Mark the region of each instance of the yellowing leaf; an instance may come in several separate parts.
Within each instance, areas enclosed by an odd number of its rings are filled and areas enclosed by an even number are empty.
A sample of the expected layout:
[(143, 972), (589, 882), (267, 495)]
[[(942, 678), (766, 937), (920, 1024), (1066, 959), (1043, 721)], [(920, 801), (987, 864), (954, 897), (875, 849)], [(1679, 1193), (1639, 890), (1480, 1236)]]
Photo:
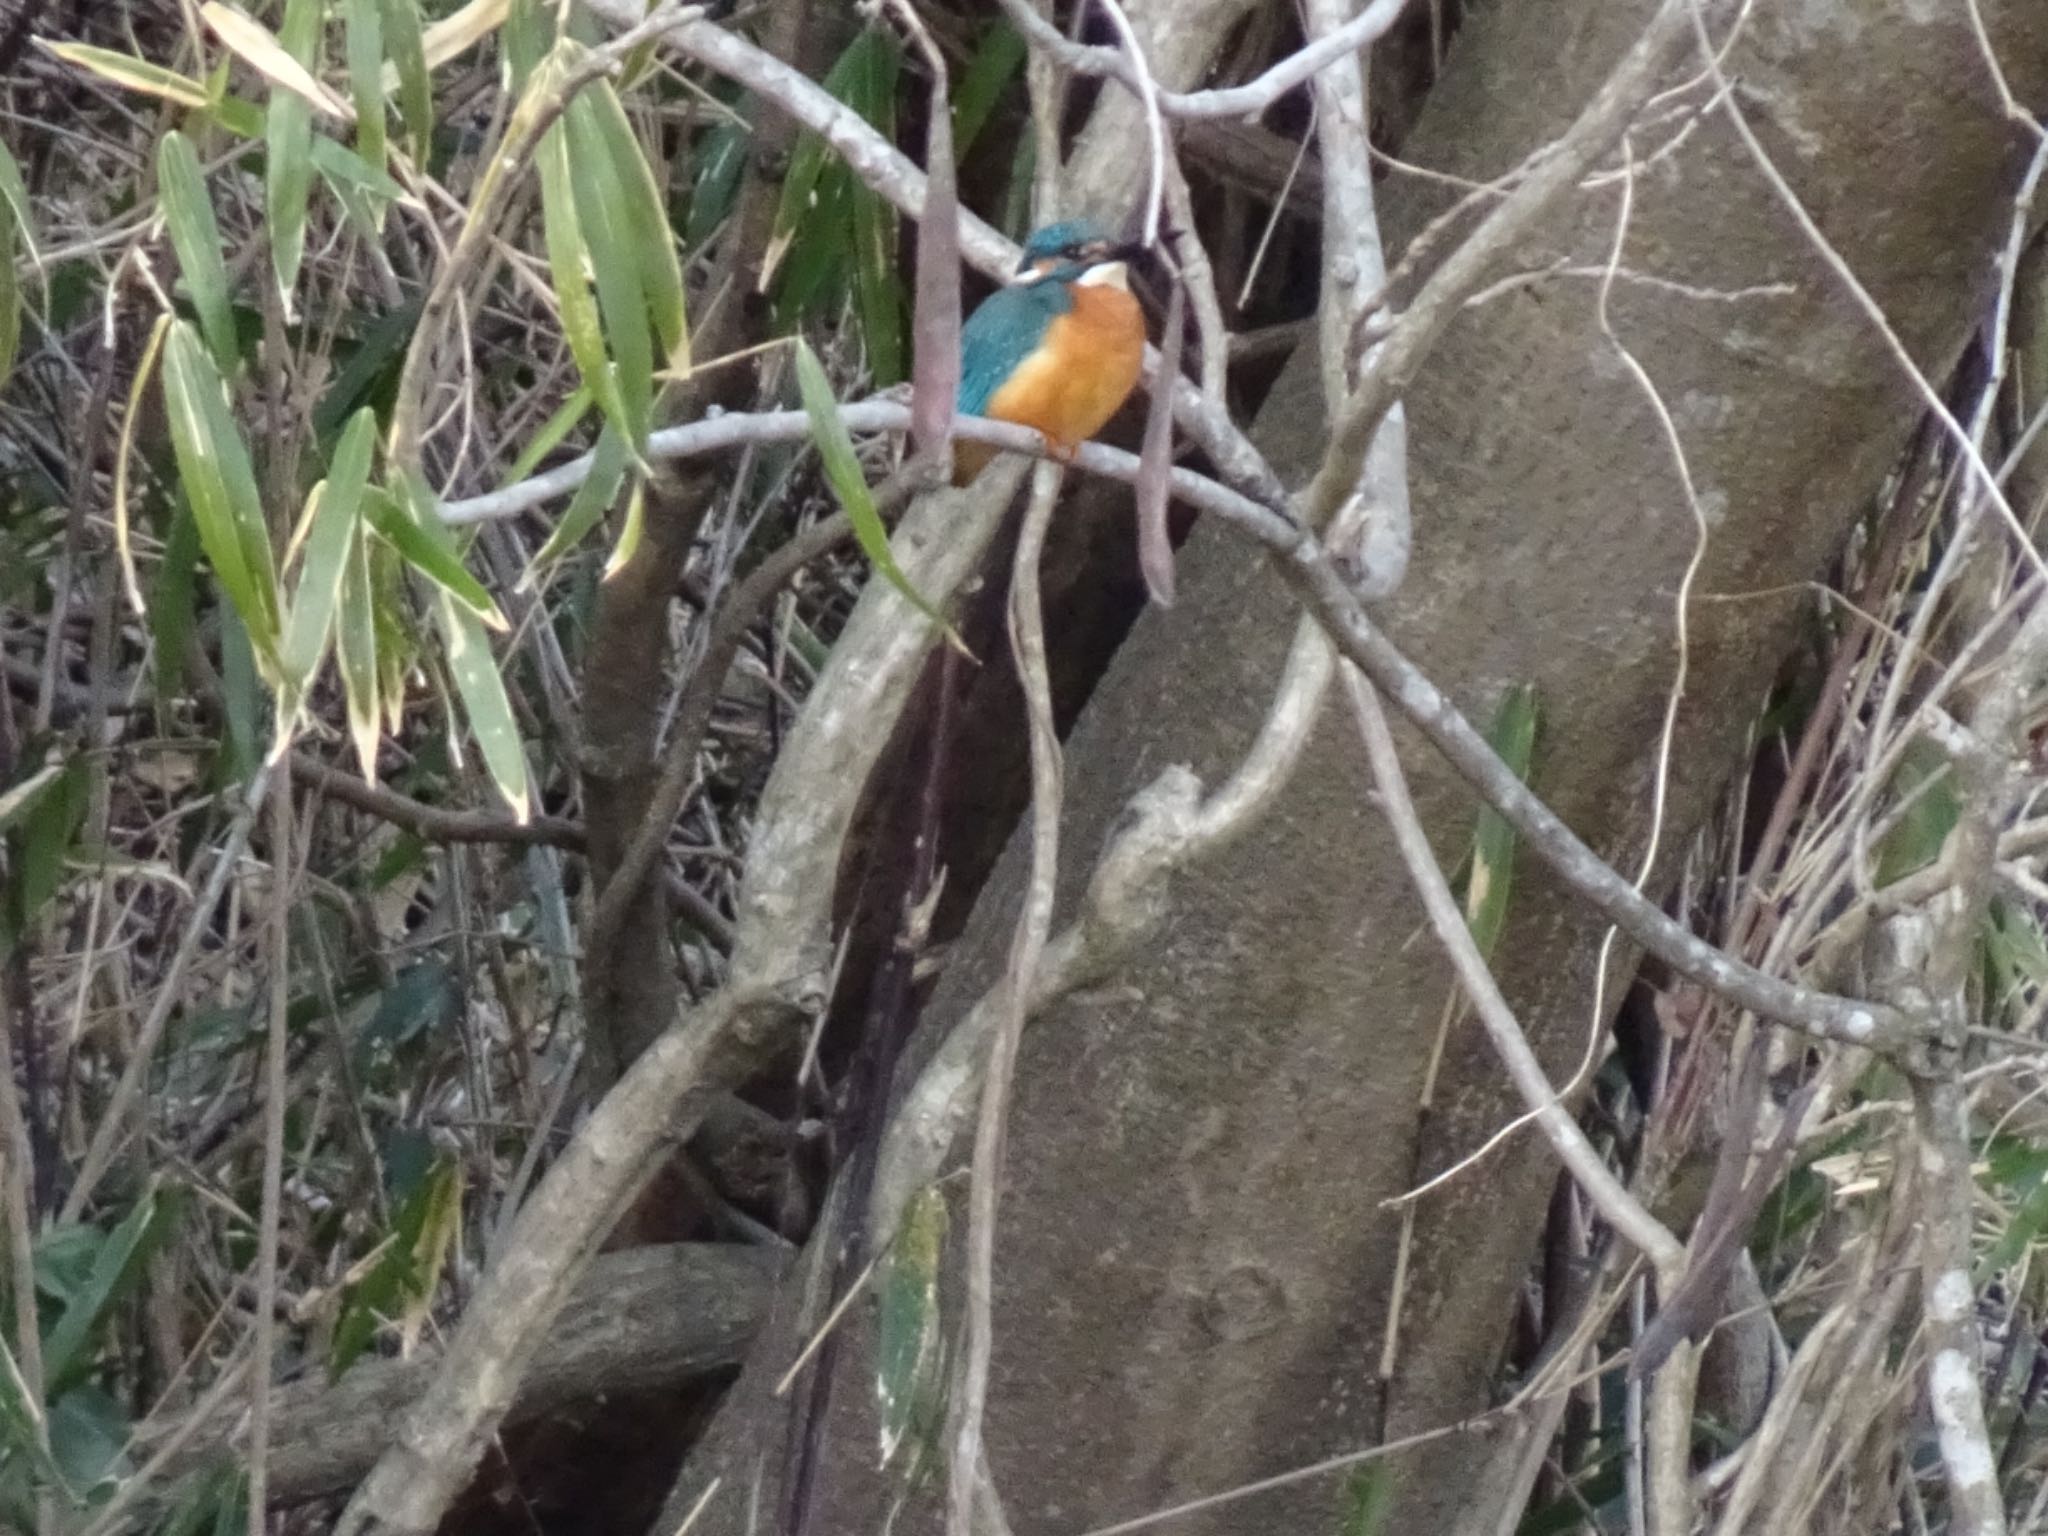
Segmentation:
[(204, 108), (210, 105), (210, 95), (202, 84), (164, 68), (116, 51), (77, 43), (38, 40), (54, 56), (125, 88), (151, 95), (188, 107)]
[(223, 45), (275, 87), (293, 93), (325, 115), (344, 122), (354, 122), (355, 107), (322, 82), (268, 29), (246, 14), (216, 0), (208, 0), (201, 8), (201, 17)]

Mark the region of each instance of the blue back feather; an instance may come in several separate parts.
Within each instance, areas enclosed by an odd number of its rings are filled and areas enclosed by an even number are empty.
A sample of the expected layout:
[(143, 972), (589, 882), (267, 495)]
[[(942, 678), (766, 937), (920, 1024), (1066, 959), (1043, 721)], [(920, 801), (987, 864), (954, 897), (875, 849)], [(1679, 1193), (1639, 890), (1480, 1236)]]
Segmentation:
[(1009, 286), (996, 290), (968, 318), (962, 328), (962, 370), (956, 408), (963, 414), (982, 416), (992, 396), (1039, 346), (1054, 317), (1072, 310), (1073, 299), (1063, 282), (1045, 281), (1024, 286)]

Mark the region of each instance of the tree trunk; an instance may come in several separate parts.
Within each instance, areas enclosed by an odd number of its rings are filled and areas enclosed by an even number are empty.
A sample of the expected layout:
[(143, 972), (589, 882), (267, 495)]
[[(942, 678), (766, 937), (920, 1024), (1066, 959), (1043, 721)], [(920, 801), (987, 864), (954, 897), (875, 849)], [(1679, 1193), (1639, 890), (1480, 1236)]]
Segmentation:
[[(1416, 1102), (1450, 983), (1375, 807), (1350, 717), (1333, 707), (1282, 806), (1219, 862), (1180, 884), (1169, 934), (1114, 982), (1033, 1022), (1024, 1041), (1001, 1215), (990, 1456), (1015, 1531), (1074, 1533), (1390, 1438), (1449, 1425), (1483, 1407), (1556, 1170), (1527, 1130), (1419, 1205), (1396, 1371), (1384, 1393), (1376, 1377), (1400, 1219), (1384, 1203), (1473, 1150), (1520, 1109), (1476, 1027), (1453, 1032), (1426, 1124)], [(1599, 324), (1593, 279), (1615, 242), (1620, 182), (1571, 198), (1512, 264), (1575, 270), (1502, 293), (1461, 319), (1408, 398), (1416, 561), (1384, 621), (1470, 715), (1483, 719), (1508, 686), (1534, 684), (1543, 714), (1533, 784), (1595, 847), (1632, 872), (1646, 844), (1661, 721), (1678, 659), (1674, 606), (1696, 530), (1663, 426)], [(1610, 306), (1617, 334), (1651, 374), (1680, 437), (1710, 539), (1689, 614), (1688, 679), (1670, 763), (1662, 848), (1680, 849), (1726, 779), (1826, 565), (1893, 460), (1915, 394), (1869, 322), (1775, 197), (1723, 117), (1685, 112), (1636, 129), (1633, 209)], [(1980, 316), (2021, 150), (1962, 6), (1919, 0), (1812, 0), (1756, 9), (1727, 64), (1738, 102), (1787, 179), (1875, 297), (1921, 368), (1939, 380)], [(1204, 526), (1181, 553), (1181, 601), (1141, 620), (1068, 740), (1063, 894), (1068, 905), (1128, 795), (1176, 762), (1214, 784), (1239, 760), (1263, 716), (1294, 623), (1295, 605), (1240, 537)], [(1460, 177), (1499, 177), (1563, 129), (1648, 18), (1648, 1), (1515, 0), (1472, 18), (1403, 154)], [(1568, 1078), (1587, 1048), (1601, 928), (1524, 850), (1495, 970), (1555, 1080)], [(874, 1476), (866, 1375), (842, 1385), (812, 1532), (873, 1532), (895, 1489)], [(1000, 976), (1019, 904), (1025, 849), (1013, 845), (979, 903), (929, 1015), (939, 1032)], [(1389, 1531), (1450, 1531), (1483, 1444), (1456, 1434), (1403, 1459)], [(1176, 1520), (1175, 1534), (1334, 1529), (1340, 1480), (1327, 1477)], [(1304, 354), (1285, 373), (1259, 424), (1282, 474), (1305, 474), (1322, 448), (1318, 369)], [(2037, 103), (2048, 80), (2048, 16), (2035, 0), (1987, 0), (1979, 6), (2014, 91)], [(1411, 738), (1403, 746), (1418, 802), (1447, 866), (1467, 846), (1475, 805), (1462, 783)], [(1390, 255), (1448, 204), (1440, 185), (1396, 179), (1381, 190)], [(716, 1500), (700, 1530), (741, 1529), (744, 1494)], [(756, 1468), (771, 1487), (781, 1462), (768, 1445)], [(895, 1529), (928, 1530), (921, 1506)]]

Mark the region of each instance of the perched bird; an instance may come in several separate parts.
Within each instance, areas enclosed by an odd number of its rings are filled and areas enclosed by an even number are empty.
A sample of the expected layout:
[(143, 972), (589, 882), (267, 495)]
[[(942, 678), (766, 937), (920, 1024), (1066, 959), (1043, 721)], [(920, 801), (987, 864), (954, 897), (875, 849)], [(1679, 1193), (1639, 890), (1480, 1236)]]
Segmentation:
[[(1142, 309), (1129, 291), (1127, 261), (1137, 248), (1112, 241), (1091, 223), (1076, 221), (1047, 225), (1028, 238), (1016, 277), (981, 304), (962, 326), (962, 368), (957, 411), (1034, 427), (1056, 453), (1068, 456), (1105, 424), (1132, 391), (1139, 376), (1146, 335)], [(963, 440), (956, 444), (954, 481), (962, 486), (973, 479), (998, 450)]]

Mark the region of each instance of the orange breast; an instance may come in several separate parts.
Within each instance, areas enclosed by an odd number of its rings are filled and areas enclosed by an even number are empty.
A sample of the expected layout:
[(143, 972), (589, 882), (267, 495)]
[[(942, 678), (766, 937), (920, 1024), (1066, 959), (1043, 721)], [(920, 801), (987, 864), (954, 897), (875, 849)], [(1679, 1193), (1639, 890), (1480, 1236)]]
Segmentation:
[(1033, 427), (1068, 449), (1094, 436), (1129, 396), (1139, 377), (1145, 340), (1142, 310), (1128, 290), (1104, 284), (1073, 287), (1074, 308), (1054, 319), (1042, 344), (990, 398), (988, 415)]

